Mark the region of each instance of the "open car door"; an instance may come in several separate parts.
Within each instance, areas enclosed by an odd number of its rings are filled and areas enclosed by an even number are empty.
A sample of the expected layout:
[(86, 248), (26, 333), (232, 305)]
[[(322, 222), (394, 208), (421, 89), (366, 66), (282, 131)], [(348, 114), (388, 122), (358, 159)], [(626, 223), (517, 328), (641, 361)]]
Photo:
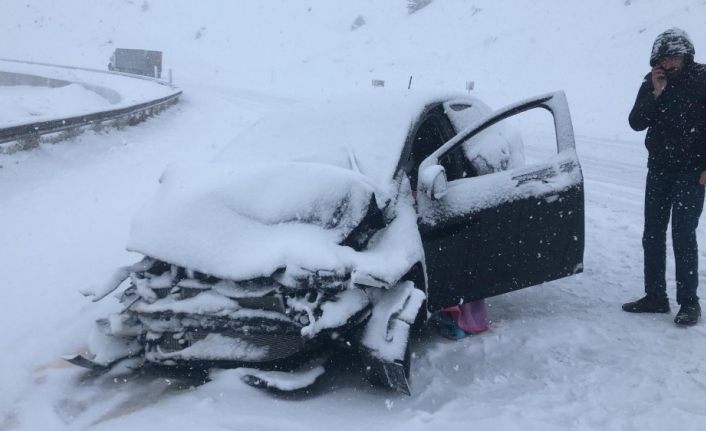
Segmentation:
[[(428, 278), (428, 307), (433, 310), (467, 301), (489, 297), (556, 279), (582, 271), (584, 243), (584, 196), (583, 177), (576, 152), (572, 125), (567, 102), (563, 91), (527, 100), (499, 110), (464, 130), (425, 159), (420, 165), (417, 184), (417, 196), (420, 230), (425, 249)], [(534, 109), (548, 110), (552, 115), (557, 151), (545, 160), (517, 168), (498, 171), (479, 176), (467, 176), (447, 172), (463, 155), (463, 145), (482, 132), (502, 121)]]

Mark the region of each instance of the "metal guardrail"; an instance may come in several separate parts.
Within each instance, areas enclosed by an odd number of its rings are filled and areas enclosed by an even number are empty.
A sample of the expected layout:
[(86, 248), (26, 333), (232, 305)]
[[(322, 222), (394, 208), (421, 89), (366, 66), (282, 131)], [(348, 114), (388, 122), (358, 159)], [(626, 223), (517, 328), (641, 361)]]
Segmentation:
[(179, 92), (169, 96), (155, 100), (119, 109), (103, 111), (77, 116), (16, 126), (0, 129), (0, 143), (4, 143), (17, 140), (65, 131), (73, 128), (89, 126), (128, 116), (135, 116), (142, 114), (146, 116), (157, 112), (176, 102), (182, 93), (180, 90)]
[(29, 61), (10, 59), (0, 58), (0, 61), (5, 62), (42, 66), (72, 70), (77, 70), (97, 73), (122, 76), (137, 79), (152, 81), (159, 84), (172, 87), (171, 83), (160, 79), (142, 75), (137, 75), (114, 71), (65, 65), (60, 65), (48, 63)]
[(138, 79), (149, 80), (173, 88), (175, 92), (165, 97), (121, 108), (109, 110), (105, 110), (92, 113), (14, 126), (0, 129), (0, 144), (16, 141), (22, 143), (13, 148), (7, 148), (0, 145), (0, 153), (10, 153), (38, 146), (41, 136), (75, 130), (79, 132), (85, 128), (110, 122), (132, 125), (138, 123), (176, 103), (183, 92), (166, 82), (147, 77), (107, 71), (68, 66), (64, 66), (40, 63), (0, 59), (4, 61), (62, 68), (117, 75)]

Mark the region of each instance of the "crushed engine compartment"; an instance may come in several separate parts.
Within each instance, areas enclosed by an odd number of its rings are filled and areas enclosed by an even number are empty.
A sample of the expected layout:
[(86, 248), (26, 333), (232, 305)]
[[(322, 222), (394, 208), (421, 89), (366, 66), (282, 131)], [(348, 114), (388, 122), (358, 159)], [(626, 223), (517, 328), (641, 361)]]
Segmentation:
[[(75, 364), (96, 370), (109, 369), (124, 360), (131, 360), (132, 370), (147, 364), (170, 367), (201, 367), (246, 368), (278, 373), (289, 372), (294, 376), (300, 368), (311, 370), (312, 359), (318, 365), (334, 351), (349, 350), (364, 357), (369, 369), (396, 378), (387, 385), (407, 392), (405, 366), (409, 330), (426, 295), (408, 281), (392, 286), (360, 285), (352, 275), (323, 271), (297, 270), (298, 277), (292, 277), (293, 272), (279, 271), (270, 276), (244, 281), (225, 280), (147, 257), (136, 264), (118, 271), (124, 279), (113, 278), (110, 291), (126, 286), (117, 294), (122, 310), (98, 321), (89, 345), (90, 357), (74, 356), (65, 358)], [(259, 378), (247, 377), (244, 381), (263, 386), (263, 378), (272, 374), (257, 373)], [(94, 296), (99, 301), (111, 292), (105, 291)]]

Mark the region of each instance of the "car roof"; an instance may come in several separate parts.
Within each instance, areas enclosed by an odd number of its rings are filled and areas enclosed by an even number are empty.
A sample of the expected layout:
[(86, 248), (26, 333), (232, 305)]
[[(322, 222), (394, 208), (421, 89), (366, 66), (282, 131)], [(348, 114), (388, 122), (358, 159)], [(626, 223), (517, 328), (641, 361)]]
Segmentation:
[(287, 162), (316, 162), (359, 171), (381, 186), (390, 182), (394, 175), (410, 129), (420, 117), (427, 106), (441, 102), (461, 99), (471, 102), (476, 99), (458, 93), (402, 92), (377, 89), (352, 95), (337, 97), (321, 101), (301, 103), (264, 118), (235, 138), (216, 156), (215, 161), (240, 164)]

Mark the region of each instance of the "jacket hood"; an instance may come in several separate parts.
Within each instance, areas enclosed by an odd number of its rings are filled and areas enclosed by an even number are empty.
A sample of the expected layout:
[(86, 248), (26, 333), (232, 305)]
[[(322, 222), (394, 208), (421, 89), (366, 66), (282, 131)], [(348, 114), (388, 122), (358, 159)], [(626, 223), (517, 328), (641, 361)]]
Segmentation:
[(659, 61), (663, 58), (674, 55), (683, 55), (687, 64), (692, 63), (694, 59), (695, 49), (688, 34), (684, 30), (677, 28), (671, 28), (658, 35), (653, 45), (650, 60), (650, 66), (654, 67), (658, 65)]

